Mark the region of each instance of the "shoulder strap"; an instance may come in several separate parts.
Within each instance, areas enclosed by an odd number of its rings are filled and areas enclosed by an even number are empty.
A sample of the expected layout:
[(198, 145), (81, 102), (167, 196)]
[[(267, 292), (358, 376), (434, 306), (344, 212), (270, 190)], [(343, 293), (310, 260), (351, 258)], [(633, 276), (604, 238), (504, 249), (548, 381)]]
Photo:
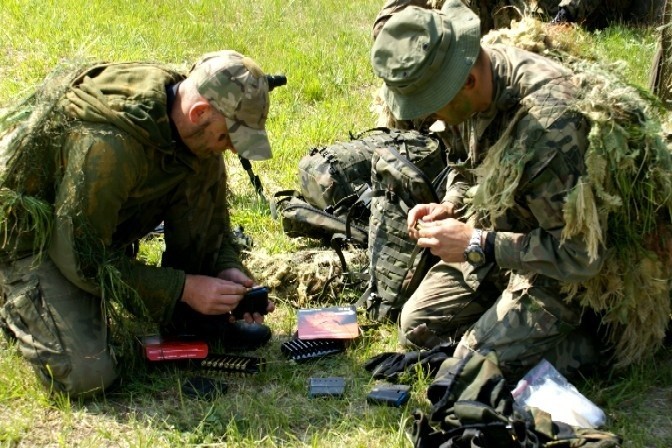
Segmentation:
[(268, 201), (263, 192), (263, 187), (260, 180), (259, 176), (254, 173), (251, 162), (247, 159), (239, 155), (238, 157), (241, 164), (243, 168), (247, 173), (250, 180), (258, 196), (266, 202)]
[(281, 198), (289, 198), (294, 197), (301, 198), (301, 193), (296, 190), (287, 189), (285, 190), (281, 190), (276, 192), (273, 196), (275, 200), (270, 202), (269, 201), (269, 205), (270, 211), (272, 218), (277, 220), (278, 216), (277, 211), (277, 203), (283, 199)]

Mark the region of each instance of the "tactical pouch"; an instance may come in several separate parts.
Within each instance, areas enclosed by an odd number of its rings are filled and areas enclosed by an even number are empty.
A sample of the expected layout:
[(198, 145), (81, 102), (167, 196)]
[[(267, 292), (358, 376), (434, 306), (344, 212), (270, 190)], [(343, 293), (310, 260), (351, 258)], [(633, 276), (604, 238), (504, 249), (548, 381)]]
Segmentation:
[(418, 249), (415, 242), (409, 238), (406, 223), (409, 210), (417, 204), (440, 202), (438, 190), (445, 179), (446, 167), (444, 146), (439, 140), (415, 131), (398, 131), (389, 145), (383, 148), (376, 148), (372, 161), (371, 193), (371, 217), (369, 223), (368, 251), (370, 256), (370, 285), (359, 302), (366, 302), (368, 316), (375, 320), (395, 320), (401, 308), (415, 290), (429, 268), (439, 260), (428, 251)]
[(278, 191), (274, 196), (275, 200), (273, 212), (280, 220), (284, 233), (290, 237), (306, 237), (321, 240), (326, 244), (335, 233), (345, 234), (349, 232), (352, 243), (362, 246), (366, 246), (368, 236), (367, 229), (361, 226), (361, 219), (354, 222), (348, 222), (347, 217), (333, 214), (309, 204), (299, 192), (290, 190)]

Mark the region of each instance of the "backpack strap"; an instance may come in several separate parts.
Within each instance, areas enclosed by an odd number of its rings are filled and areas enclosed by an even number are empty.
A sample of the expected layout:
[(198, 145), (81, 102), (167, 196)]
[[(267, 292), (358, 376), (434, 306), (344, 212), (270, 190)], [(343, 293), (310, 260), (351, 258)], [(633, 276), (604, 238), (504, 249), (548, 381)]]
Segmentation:
[(247, 173), (250, 180), (258, 196), (266, 202), (268, 201), (264, 194), (262, 185), (259, 176), (254, 173), (251, 162), (247, 159), (239, 155), (238, 157), (241, 164), (243, 168)]
[(366, 135), (375, 132), (381, 132), (389, 134), (393, 133), (392, 132), (391, 128), (382, 126), (378, 127), (375, 127), (367, 129), (356, 134), (354, 134), (350, 131), (349, 130), (349, 135), (351, 140), (358, 140), (362, 138)]
[(284, 199), (293, 197), (300, 198), (302, 194), (296, 190), (287, 189), (285, 190), (281, 190), (276, 192), (273, 196), (275, 200), (269, 203), (270, 212), (273, 219), (277, 220), (278, 216), (277, 209), (277, 203)]

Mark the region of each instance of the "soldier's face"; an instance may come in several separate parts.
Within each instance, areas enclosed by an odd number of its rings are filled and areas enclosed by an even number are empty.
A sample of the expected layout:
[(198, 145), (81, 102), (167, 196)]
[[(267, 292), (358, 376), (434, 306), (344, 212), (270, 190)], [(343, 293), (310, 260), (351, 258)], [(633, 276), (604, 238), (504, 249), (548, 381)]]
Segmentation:
[(435, 120), (442, 120), (448, 125), (457, 125), (467, 120), (477, 112), (471, 97), (465, 94), (464, 88), (457, 93), (457, 94), (452, 100), (432, 115), (431, 118)]
[(199, 157), (208, 157), (218, 155), (229, 149), (233, 150), (233, 146), (229, 136), (226, 120), (224, 116), (213, 108), (209, 117), (201, 125), (201, 135), (197, 142), (190, 147), (191, 151)]

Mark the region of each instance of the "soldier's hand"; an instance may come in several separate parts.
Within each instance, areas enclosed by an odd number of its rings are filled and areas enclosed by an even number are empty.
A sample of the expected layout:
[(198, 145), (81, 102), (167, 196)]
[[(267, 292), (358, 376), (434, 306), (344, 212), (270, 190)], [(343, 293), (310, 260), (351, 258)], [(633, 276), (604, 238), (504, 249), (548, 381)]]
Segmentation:
[(219, 278), (225, 280), (231, 281), (242, 285), (248, 288), (252, 287), (254, 285), (254, 281), (247, 276), (244, 272), (237, 268), (228, 268), (221, 271), (217, 276)]
[[(218, 274), (218, 278), (235, 282), (243, 285), (249, 288), (256, 286), (259, 286), (243, 272), (236, 268), (229, 268), (222, 271)], [(255, 313), (252, 315), (245, 313), (242, 319), (249, 323), (263, 323), (266, 318), (262, 315)], [(267, 313), (272, 313), (275, 309), (275, 303), (268, 299)]]
[(228, 313), (235, 308), (247, 290), (245, 286), (235, 282), (218, 278), (201, 275), (187, 275), (181, 300), (189, 305), (195, 310), (206, 315), (219, 315)]
[(417, 205), (410, 210), (407, 219), (407, 229), (410, 237), (416, 239), (418, 238), (418, 231), (420, 227), (426, 223), (449, 218), (454, 216), (454, 206), (450, 203), (431, 203), (427, 204), (421, 204)]
[(464, 252), (471, 238), (473, 228), (469, 225), (452, 218), (424, 223), (418, 231), (418, 238), (417, 242), (418, 246), (430, 248), (431, 253), (437, 256), (446, 263), (459, 262), (464, 261)]

